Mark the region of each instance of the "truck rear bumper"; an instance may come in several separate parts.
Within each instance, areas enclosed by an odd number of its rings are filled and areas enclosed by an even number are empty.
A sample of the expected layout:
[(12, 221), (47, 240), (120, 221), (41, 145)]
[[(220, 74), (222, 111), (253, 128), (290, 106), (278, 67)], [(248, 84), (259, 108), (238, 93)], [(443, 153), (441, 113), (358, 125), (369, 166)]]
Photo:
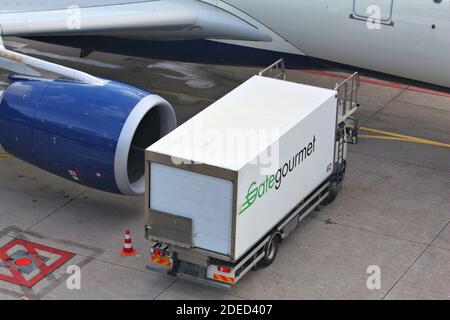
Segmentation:
[(230, 284), (209, 279), (206, 276), (206, 269), (201, 267), (197, 266), (179, 260), (177, 270), (173, 267), (166, 267), (153, 263), (147, 264), (147, 270), (148, 270), (162, 274), (168, 275), (191, 282), (210, 287), (229, 290), (233, 287), (233, 284)]

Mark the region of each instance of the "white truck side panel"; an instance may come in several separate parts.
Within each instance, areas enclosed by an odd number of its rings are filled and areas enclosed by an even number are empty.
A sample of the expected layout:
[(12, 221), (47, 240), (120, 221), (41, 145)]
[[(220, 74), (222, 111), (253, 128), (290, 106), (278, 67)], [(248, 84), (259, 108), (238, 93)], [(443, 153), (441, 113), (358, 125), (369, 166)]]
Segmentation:
[[(193, 219), (193, 240), (195, 247), (224, 254), (234, 259), (239, 258), (288, 214), (291, 209), (311, 192), (332, 173), (336, 122), (336, 91), (258, 76), (254, 76), (237, 88), (148, 148), (148, 152), (173, 157), (237, 173), (237, 184), (179, 169), (164, 173), (157, 179), (152, 178), (150, 190), (151, 209)], [(265, 178), (277, 174), (278, 169), (291, 160), (305, 148), (304, 154), (309, 150), (309, 154), (282, 180), (278, 190), (274, 182), (264, 190)], [(274, 144), (280, 144), (280, 159), (269, 171), (263, 172), (255, 159), (263, 159)], [(247, 210), (241, 212), (241, 206), (250, 203)], [(237, 203), (232, 203), (235, 192), (237, 196)], [(238, 213), (232, 212), (236, 205)], [(155, 175), (152, 167), (150, 176)], [(251, 139), (256, 134), (257, 140)]]
[[(279, 165), (273, 171), (273, 175), (261, 171), (261, 165), (254, 163), (249, 163), (239, 171), (238, 182), (238, 208), (236, 226), (236, 240), (235, 256), (236, 260), (241, 256), (268, 232), (272, 229), (304, 198), (323, 182), (331, 173), (333, 164), (336, 123), (336, 112), (337, 102), (335, 97), (331, 97), (313, 111), (279, 139)], [(288, 172), (283, 178), (283, 171)], [(272, 150), (278, 150), (271, 145)]]
[(233, 204), (233, 183), (230, 181), (168, 166), (155, 163), (151, 163), (150, 200), (151, 209), (167, 213), (192, 219), (192, 240), (195, 247), (219, 253), (226, 255), (230, 255), (231, 243), (231, 232)]

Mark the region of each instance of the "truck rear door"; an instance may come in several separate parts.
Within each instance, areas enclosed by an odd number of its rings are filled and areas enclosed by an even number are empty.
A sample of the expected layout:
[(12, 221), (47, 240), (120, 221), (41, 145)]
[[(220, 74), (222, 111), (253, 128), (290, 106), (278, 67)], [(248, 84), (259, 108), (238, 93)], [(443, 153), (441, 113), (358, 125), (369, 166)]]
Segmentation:
[[(179, 217), (186, 218), (187, 224), (191, 223), (191, 246), (226, 255), (231, 255), (231, 233), (233, 206), (233, 182), (231, 181), (157, 163), (151, 161), (150, 168), (150, 187), (149, 202), (151, 210)], [(164, 231), (159, 226), (159, 232), (166, 233), (160, 236), (170, 242), (171, 238), (171, 223), (167, 221), (167, 227)], [(183, 229), (188, 230), (188, 226)]]

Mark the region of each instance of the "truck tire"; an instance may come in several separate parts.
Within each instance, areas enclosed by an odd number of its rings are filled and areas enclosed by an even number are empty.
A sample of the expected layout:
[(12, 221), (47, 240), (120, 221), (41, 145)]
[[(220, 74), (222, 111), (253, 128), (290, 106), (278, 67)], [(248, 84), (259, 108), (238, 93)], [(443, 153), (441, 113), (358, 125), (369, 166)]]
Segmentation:
[(269, 240), (264, 249), (264, 257), (259, 261), (258, 265), (262, 267), (267, 267), (269, 266), (275, 261), (280, 243), (280, 235), (278, 232), (273, 234)]
[(329, 195), (323, 200), (321, 204), (326, 206), (327, 205), (328, 205), (335, 201), (336, 198), (338, 193), (337, 188), (335, 183), (332, 183), (329, 188)]
[[(334, 183), (331, 183), (328, 190), (329, 190), (329, 195), (323, 200), (321, 204), (326, 206), (327, 205), (328, 205), (335, 201), (339, 192), (337, 184), (337, 182), (332, 182)], [(342, 176), (339, 182), (341, 185), (343, 182), (345, 177), (346, 169), (346, 162), (344, 159), (342, 171)]]

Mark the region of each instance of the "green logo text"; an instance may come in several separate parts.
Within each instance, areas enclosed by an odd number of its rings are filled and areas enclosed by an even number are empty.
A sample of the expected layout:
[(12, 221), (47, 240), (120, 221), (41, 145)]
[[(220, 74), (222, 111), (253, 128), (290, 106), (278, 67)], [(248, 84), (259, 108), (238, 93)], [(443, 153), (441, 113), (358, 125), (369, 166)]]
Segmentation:
[(305, 161), (309, 157), (315, 152), (317, 143), (315, 135), (314, 135), (311, 142), (305, 147), (295, 154), (292, 159), (285, 163), (282, 167), (278, 169), (276, 173), (272, 175), (266, 177), (264, 181), (260, 183), (254, 182), (249, 187), (243, 203), (239, 210), (239, 214), (243, 214), (247, 210), (255, 203), (258, 198), (261, 198), (271, 190), (274, 188), (277, 190), (281, 187), (283, 179), (291, 172), (293, 171)]

